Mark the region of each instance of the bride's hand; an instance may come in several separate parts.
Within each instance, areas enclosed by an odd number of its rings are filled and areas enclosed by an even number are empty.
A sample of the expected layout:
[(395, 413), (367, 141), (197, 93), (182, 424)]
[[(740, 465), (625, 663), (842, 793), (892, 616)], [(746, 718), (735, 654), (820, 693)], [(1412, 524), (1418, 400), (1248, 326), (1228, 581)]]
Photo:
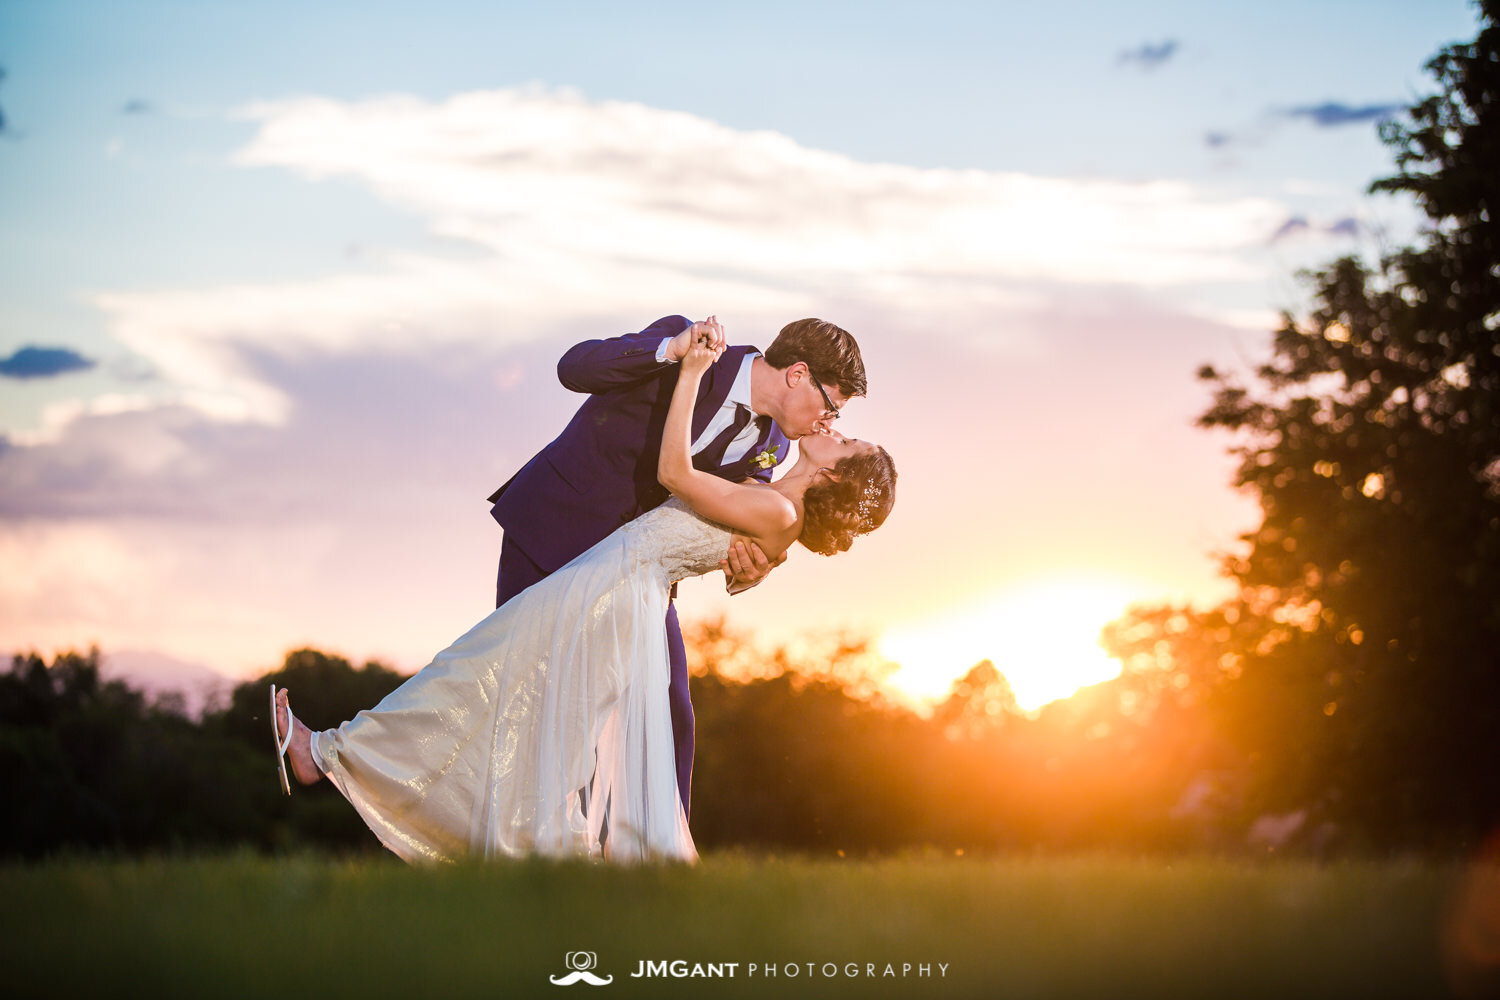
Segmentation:
[(681, 363), (682, 373), (689, 375), (700, 375), (708, 369), (716, 361), (723, 352), (723, 348), (714, 348), (707, 346), (700, 341), (693, 344)]
[(722, 330), (715, 317), (710, 317), (707, 321), (693, 325), (687, 332), (695, 334), (680, 362), (684, 373), (693, 374), (700, 374), (708, 369), (723, 353), (725, 346)]

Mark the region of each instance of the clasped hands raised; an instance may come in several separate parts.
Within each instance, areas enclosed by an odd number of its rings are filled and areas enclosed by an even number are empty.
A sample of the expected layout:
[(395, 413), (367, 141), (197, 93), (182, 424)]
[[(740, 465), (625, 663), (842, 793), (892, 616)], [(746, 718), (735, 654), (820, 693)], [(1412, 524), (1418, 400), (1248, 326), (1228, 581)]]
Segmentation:
[(665, 353), (668, 360), (684, 364), (690, 371), (699, 372), (706, 370), (723, 352), (727, 345), (723, 327), (714, 315), (705, 320), (693, 323), (671, 340)]
[[(727, 345), (723, 328), (715, 315), (705, 320), (693, 323), (674, 338), (665, 353), (669, 359), (678, 361), (686, 374), (702, 374), (721, 356)], [(737, 593), (754, 586), (763, 580), (773, 568), (786, 560), (786, 554), (782, 553), (774, 560), (769, 559), (757, 544), (743, 539), (735, 539), (720, 566), (726, 578), (726, 586), (730, 593)]]

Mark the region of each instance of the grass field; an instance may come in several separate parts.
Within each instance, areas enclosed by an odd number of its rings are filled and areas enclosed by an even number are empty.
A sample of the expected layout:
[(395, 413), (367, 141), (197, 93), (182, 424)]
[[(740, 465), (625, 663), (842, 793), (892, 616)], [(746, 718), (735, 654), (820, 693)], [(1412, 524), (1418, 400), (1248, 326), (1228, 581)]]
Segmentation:
[[(710, 856), (696, 868), (529, 862), (424, 870), (383, 859), (269, 858), (249, 856), (135, 861), (74, 860), (0, 867), (4, 920), (0, 957), (8, 996), (196, 996), (315, 1000), (333, 997), (779, 996), (1420, 998), (1445, 996), (1437, 955), (1438, 921), (1457, 869), (1411, 862), (1319, 865), (1190, 859), (914, 857), (866, 862)], [(574, 950), (597, 953), (596, 975), (614, 977), (608, 986), (553, 986)], [(632, 977), (643, 961), (673, 961), (682, 972), (719, 962), (720, 977)]]

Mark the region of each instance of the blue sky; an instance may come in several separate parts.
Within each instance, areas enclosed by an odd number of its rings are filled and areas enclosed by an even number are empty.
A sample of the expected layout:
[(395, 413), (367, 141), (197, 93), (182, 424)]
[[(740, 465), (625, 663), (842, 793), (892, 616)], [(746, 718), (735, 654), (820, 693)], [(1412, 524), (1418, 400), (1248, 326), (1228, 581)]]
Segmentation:
[[(1007, 639), (967, 627), (1007, 602), (1076, 593), (1081, 605), (1222, 594), (1214, 559), (1254, 515), (1228, 487), (1224, 443), (1190, 428), (1206, 401), (1193, 370), (1254, 360), (1277, 309), (1297, 307), (1296, 268), (1405, 237), (1414, 221), (1407, 205), (1363, 193), (1390, 166), (1372, 119), (1429, 89), (1421, 67), (1440, 45), (1472, 36), (1476, 17), (1467, 3), (610, 5), (606, 4), (82, 2), (0, 2), (0, 358), (12, 359), (0, 382), (0, 557), (7, 565), (0, 647), (101, 645), (160, 651), (237, 673), (268, 665), (296, 641), (415, 666), (483, 613), (499, 533), (476, 502), (552, 435), (576, 403), (552, 381), (549, 364), (572, 340), (636, 329), (665, 313), (720, 314), (733, 337), (764, 344), (782, 322), (813, 313), (843, 322), (865, 343), (873, 393), (849, 411), (849, 431), (888, 443), (902, 470), (902, 504), (888, 527), (837, 561), (796, 558), (757, 593), (728, 602), (705, 583), (684, 600), (684, 614), (722, 614), (769, 637), (828, 626), (897, 632), (932, 651), (931, 677), (960, 672), (981, 654), (1004, 661)], [(979, 633), (967, 647), (940, 650), (933, 631)]]

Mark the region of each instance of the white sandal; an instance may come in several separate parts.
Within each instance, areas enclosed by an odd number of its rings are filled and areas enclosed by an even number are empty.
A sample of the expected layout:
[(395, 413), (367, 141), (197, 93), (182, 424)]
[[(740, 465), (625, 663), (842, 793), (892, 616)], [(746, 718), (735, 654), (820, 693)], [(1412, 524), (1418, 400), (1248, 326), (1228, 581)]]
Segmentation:
[(287, 706), (288, 724), (285, 739), (280, 738), (277, 727), (276, 684), (272, 683), (270, 687), (270, 716), (274, 742), (278, 751), (278, 764), (281, 786), (285, 794), (290, 796), (291, 790), (286, 764), (286, 754), (292, 739), (294, 723), (289, 701)]

